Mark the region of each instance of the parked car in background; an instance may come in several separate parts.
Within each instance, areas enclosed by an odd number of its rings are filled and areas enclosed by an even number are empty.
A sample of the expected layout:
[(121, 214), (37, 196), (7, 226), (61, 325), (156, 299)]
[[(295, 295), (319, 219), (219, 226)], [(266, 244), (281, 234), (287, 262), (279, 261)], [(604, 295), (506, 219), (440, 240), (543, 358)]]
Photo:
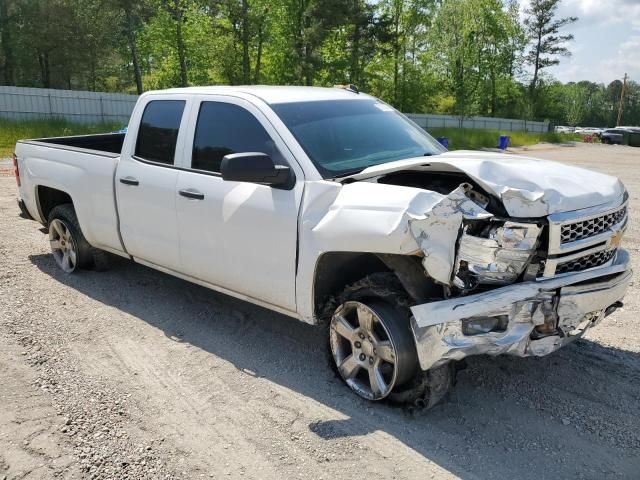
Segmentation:
[(601, 128), (593, 127), (576, 127), (574, 131), (574, 133), (582, 135), (594, 135), (599, 137), (602, 131), (602, 129)]
[(607, 144), (619, 144), (619, 145), (623, 143), (623, 139), (624, 129), (620, 128), (613, 129), (608, 129), (604, 130), (601, 136), (602, 143)]
[(564, 126), (556, 126), (554, 130), (555, 133), (562, 133), (567, 134), (574, 133), (574, 127)]

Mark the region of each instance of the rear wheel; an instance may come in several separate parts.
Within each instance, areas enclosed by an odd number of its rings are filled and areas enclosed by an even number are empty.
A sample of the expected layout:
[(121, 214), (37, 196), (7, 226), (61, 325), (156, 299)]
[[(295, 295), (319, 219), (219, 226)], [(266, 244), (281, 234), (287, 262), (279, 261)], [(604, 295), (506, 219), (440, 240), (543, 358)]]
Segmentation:
[(81, 231), (74, 208), (71, 204), (64, 204), (53, 208), (49, 216), (49, 239), (53, 256), (56, 263), (65, 273), (74, 273), (79, 269), (88, 266), (92, 261), (92, 248), (85, 239)]

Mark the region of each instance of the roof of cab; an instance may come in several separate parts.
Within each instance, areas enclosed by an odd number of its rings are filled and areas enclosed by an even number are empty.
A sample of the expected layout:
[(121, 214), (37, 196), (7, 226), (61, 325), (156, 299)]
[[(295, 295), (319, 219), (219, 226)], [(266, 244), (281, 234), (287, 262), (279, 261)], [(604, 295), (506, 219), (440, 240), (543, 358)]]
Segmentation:
[(154, 94), (163, 93), (191, 93), (201, 95), (205, 95), (224, 94), (228, 95), (236, 93), (249, 94), (257, 97), (269, 104), (275, 104), (295, 102), (310, 101), (351, 99), (372, 99), (369, 95), (358, 93), (342, 88), (335, 87), (331, 88), (317, 87), (293, 86), (275, 86), (258, 85), (254, 86), (209, 86), (178, 88), (149, 92)]

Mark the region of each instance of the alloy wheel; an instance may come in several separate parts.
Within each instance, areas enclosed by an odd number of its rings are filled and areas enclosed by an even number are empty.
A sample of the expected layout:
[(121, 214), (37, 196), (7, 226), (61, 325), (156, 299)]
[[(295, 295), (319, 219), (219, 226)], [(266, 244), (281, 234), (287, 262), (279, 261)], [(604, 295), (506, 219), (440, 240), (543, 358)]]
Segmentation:
[(385, 398), (393, 389), (398, 378), (399, 362), (395, 344), (385, 323), (385, 318), (373, 307), (359, 301), (347, 301), (339, 307), (332, 318), (330, 328), (330, 342), (333, 358), (340, 374), (349, 387), (362, 397), (369, 400), (379, 400)]
[(77, 261), (77, 247), (72, 235), (67, 225), (61, 220), (56, 218), (50, 222), (49, 229), (49, 238), (52, 251), (55, 260), (59, 267), (65, 272), (70, 273), (76, 269)]

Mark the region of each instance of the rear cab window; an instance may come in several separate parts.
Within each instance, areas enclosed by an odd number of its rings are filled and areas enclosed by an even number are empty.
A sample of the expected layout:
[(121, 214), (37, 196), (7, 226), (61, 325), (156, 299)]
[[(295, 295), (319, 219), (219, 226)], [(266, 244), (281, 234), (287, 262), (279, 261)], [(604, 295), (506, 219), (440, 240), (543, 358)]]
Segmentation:
[(139, 128), (135, 151), (135, 156), (140, 159), (173, 166), (179, 130), (186, 102), (182, 100), (151, 100), (145, 107)]

